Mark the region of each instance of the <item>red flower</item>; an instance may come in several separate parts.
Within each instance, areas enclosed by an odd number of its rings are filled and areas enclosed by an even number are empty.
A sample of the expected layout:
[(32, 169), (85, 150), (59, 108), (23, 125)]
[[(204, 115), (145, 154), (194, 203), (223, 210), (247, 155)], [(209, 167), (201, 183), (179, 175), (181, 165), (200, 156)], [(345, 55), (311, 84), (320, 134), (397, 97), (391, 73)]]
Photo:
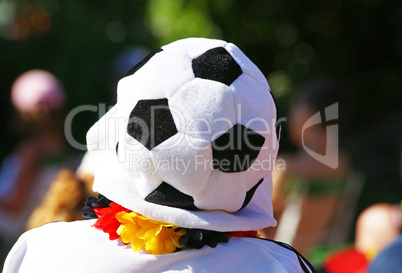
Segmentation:
[(258, 232), (256, 230), (253, 230), (249, 231), (241, 231), (229, 232), (227, 233), (228, 237), (228, 238), (235, 237), (259, 237)]
[(116, 232), (119, 227), (122, 224), (116, 219), (115, 215), (120, 212), (124, 211), (125, 212), (129, 212), (131, 211), (121, 206), (116, 203), (112, 202), (111, 204), (110, 202), (110, 207), (102, 208), (94, 208), (95, 213), (99, 217), (97, 221), (95, 222), (93, 226), (97, 228), (102, 230), (104, 232), (109, 234), (109, 239), (112, 240), (118, 239), (120, 237)]

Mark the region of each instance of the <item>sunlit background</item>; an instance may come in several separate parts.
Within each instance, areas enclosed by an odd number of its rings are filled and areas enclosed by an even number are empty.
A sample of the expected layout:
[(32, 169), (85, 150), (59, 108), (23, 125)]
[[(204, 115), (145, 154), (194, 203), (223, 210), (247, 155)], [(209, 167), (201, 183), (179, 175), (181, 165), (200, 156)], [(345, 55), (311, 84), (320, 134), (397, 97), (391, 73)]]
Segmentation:
[[(310, 0), (306, 1), (286, 0), (207, 0), (199, 1), (177, 0), (94, 1), (80, 0), (0, 0), (0, 111), (3, 124), (0, 136), (0, 159), (10, 153), (18, 138), (13, 132), (12, 107), (10, 101), (10, 90), (13, 80), (20, 74), (32, 68), (41, 68), (53, 72), (61, 81), (66, 89), (68, 100), (68, 110), (83, 104), (114, 103), (116, 83), (131, 67), (151, 50), (178, 39), (189, 37), (203, 37), (223, 39), (234, 43), (259, 67), (267, 78), (277, 102), (279, 117), (285, 117), (298, 86), (311, 77), (319, 75), (331, 75), (346, 83), (347, 101), (339, 110), (347, 112), (347, 118), (341, 123), (342, 145), (350, 154), (355, 168), (363, 172), (367, 181), (357, 211), (375, 202), (399, 202), (401, 195), (400, 171), (401, 161), (402, 41), (402, 1), (362, 0)], [(86, 112), (73, 122), (74, 137), (84, 144), (86, 131), (99, 118), (96, 112)], [(286, 126), (283, 126), (281, 152), (294, 149), (287, 136)]]

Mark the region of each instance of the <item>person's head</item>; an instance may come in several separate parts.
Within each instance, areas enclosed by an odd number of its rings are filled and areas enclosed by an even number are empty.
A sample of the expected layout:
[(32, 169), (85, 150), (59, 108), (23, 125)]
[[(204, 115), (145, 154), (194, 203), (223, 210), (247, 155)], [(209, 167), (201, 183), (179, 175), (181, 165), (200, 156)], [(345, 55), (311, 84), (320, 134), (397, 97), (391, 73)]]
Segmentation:
[(402, 231), (402, 210), (400, 205), (397, 205), (385, 203), (376, 203), (366, 208), (359, 216), (356, 223), (356, 230), (355, 247), (364, 253), (375, 252), (381, 251), (384, 247), (394, 240)]
[(318, 77), (315, 77), (305, 82), (298, 88), (296, 96), (289, 113), (288, 126), (290, 139), (295, 145), (300, 146), (303, 138), (306, 143), (316, 142), (321, 140), (325, 140), (325, 124), (319, 123), (313, 126), (304, 128), (307, 121), (316, 114), (320, 112), (323, 113), (326, 108), (336, 103), (341, 103), (343, 100), (343, 86), (334, 78), (326, 76), (322, 76)]
[(56, 118), (59, 118), (59, 114), (63, 108), (65, 101), (65, 96), (63, 88), (58, 79), (51, 73), (47, 71), (38, 69), (34, 69), (21, 74), (14, 82), (11, 89), (11, 99), (13, 105), (25, 122), (31, 125), (33, 130), (43, 129), (45, 127), (50, 127), (54, 125)]

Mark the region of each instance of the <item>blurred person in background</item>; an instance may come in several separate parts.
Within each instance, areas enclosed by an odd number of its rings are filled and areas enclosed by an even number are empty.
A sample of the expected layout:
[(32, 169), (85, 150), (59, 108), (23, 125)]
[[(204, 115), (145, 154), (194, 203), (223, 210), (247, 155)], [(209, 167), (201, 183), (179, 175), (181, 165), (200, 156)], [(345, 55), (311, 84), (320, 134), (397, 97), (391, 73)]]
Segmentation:
[(63, 88), (58, 80), (54, 75), (47, 71), (35, 69), (23, 73), (14, 81), (11, 91), (12, 103), (19, 115), (13, 125), (22, 131), (24, 137), (11, 154), (4, 159), (0, 170), (0, 227), (1, 255), (4, 256), (18, 237), (25, 229), (26, 221), (32, 211), (40, 201), (42, 196), (48, 189), (60, 168), (68, 166), (73, 164), (69, 157), (63, 131), (63, 124), (64, 120), (63, 107), (65, 103), (65, 94)]
[[(57, 221), (64, 221), (68, 222), (78, 220), (83, 220), (81, 213), (83, 205), (88, 196), (98, 196), (98, 194), (92, 191), (92, 187), (94, 176), (94, 167), (88, 151), (83, 156), (76, 171), (64, 168), (59, 171), (52, 182), (48, 190), (44, 195), (40, 203), (35, 207), (26, 223), (26, 231), (41, 226), (44, 224)], [(114, 93), (118, 80), (125, 76), (127, 72), (146, 56), (149, 52), (146, 48), (131, 46), (124, 50), (116, 59), (114, 63), (110, 82)]]
[(55, 179), (51, 184), (49, 189), (43, 197), (42, 200), (34, 210), (27, 221), (26, 226), (26, 230), (28, 230), (39, 227), (47, 223), (58, 221), (64, 221), (68, 222), (78, 220), (83, 220), (82, 213), (83, 205), (89, 196), (95, 197), (99, 195), (93, 191), (92, 188), (94, 177), (94, 166), (92, 161), (88, 152), (83, 157), (80, 164), (75, 172), (68, 169), (63, 169), (59, 171)]
[(402, 239), (401, 235), (402, 227), (402, 209), (400, 204), (381, 203), (377, 203), (366, 208), (358, 217), (356, 223), (355, 238), (353, 246), (347, 246), (337, 249), (325, 256), (323, 263), (317, 269), (319, 273), (362, 273), (371, 272), (369, 273), (379, 272), (383, 273), (387, 272), (394, 273), (401, 269), (402, 261)]
[[(87, 151), (83, 156), (76, 171), (67, 169), (63, 169), (58, 172), (54, 180), (52, 181), (48, 191), (44, 195), (41, 201), (32, 212), (26, 223), (26, 231), (35, 228), (47, 223), (58, 221), (65, 221), (67, 222), (84, 219), (81, 214), (84, 202), (86, 201), (88, 196), (98, 196), (98, 193), (92, 192), (92, 186), (94, 178), (94, 167), (89, 153)], [(135, 46), (129, 46), (118, 55), (113, 64), (110, 82), (112, 92), (111, 96), (115, 98), (115, 87), (120, 79), (126, 75), (128, 71), (144, 58), (150, 52), (146, 48)]]
[[(345, 152), (336, 148), (337, 158), (337, 167), (332, 167), (309, 154), (309, 150), (324, 157), (330, 158), (334, 147), (338, 147), (339, 136), (327, 129), (327, 118), (324, 111), (335, 105), (337, 111), (336, 122), (341, 123), (346, 113), (344, 97), (344, 86), (334, 78), (327, 76), (317, 76), (301, 85), (288, 115), (287, 124), (290, 140), (297, 148), (297, 152), (279, 154), (277, 163), (285, 165), (277, 167), (273, 174), (273, 200), (274, 216), (281, 224), (281, 216), (286, 204), (286, 200), (291, 192), (295, 193), (303, 199), (299, 209), (300, 215), (296, 215), (292, 218), (300, 217), (297, 229), (291, 243), (302, 253), (311, 247), (321, 242), (339, 204), (339, 195), (350, 169), (348, 156)], [(275, 238), (276, 228), (268, 228), (262, 233), (269, 238)], [(321, 113), (321, 122), (311, 126), (307, 124), (314, 116)]]

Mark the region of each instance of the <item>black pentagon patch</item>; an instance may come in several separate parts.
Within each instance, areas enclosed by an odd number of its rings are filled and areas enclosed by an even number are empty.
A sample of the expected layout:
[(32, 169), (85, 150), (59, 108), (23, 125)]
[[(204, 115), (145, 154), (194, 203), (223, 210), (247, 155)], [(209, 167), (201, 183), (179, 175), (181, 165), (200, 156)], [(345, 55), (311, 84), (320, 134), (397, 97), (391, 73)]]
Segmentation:
[(265, 179), (260, 179), (262, 180), (259, 180), (257, 184), (254, 186), (248, 191), (247, 191), (245, 199), (242, 206), (239, 210), (241, 210), (247, 206), (251, 200), (254, 194), (258, 187), (263, 181)]
[(141, 68), (156, 54), (164, 50), (160, 48), (155, 50), (149, 54), (143, 59), (139, 62), (132, 68), (129, 70), (125, 76), (125, 77), (133, 74)]
[(218, 47), (209, 50), (192, 61), (192, 67), (194, 75), (199, 78), (217, 81), (229, 85), (235, 80), (242, 74), (242, 70), (238, 64), (228, 52), (222, 47)]
[(276, 128), (276, 135), (278, 141), (280, 138), (281, 128), (281, 124), (277, 124), (275, 130)]
[(195, 210), (197, 209), (194, 203), (194, 199), (190, 196), (183, 193), (179, 191), (167, 183), (162, 181), (162, 184), (145, 198), (145, 201), (161, 205), (179, 208), (191, 210)]
[(250, 129), (240, 124), (236, 124), (232, 128), (212, 142), (213, 162), (214, 169), (218, 169), (224, 172), (239, 172), (247, 170), (253, 163), (257, 157), (265, 141), (264, 137)]
[(127, 133), (142, 144), (149, 150), (150, 150), (178, 132), (171, 113), (169, 109), (168, 100), (164, 98), (160, 99), (140, 100), (131, 112), (129, 122), (127, 128)]
[[(277, 119), (276, 124), (276, 132), (277, 140), (281, 139), (280, 138), (281, 128), (281, 124), (277, 122), (279, 121)], [(272, 98), (275, 105), (276, 113), (276, 117), (277, 115), (277, 109), (278, 109), (276, 100), (272, 93), (270, 92), (269, 92), (271, 96), (271, 98)]]

